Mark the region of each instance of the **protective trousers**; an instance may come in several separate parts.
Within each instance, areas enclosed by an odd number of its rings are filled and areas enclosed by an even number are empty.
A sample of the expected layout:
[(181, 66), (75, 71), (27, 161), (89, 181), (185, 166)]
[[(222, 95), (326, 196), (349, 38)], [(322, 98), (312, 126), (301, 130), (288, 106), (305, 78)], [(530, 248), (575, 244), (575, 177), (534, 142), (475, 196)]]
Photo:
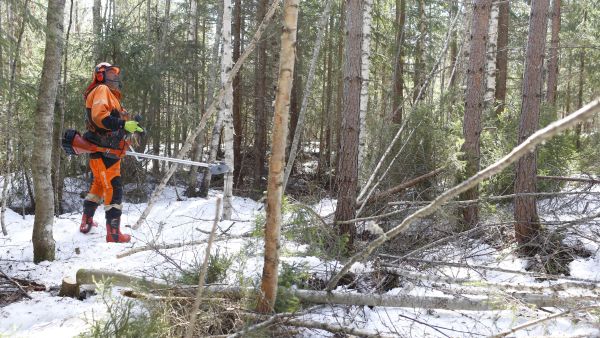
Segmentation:
[(111, 220), (120, 219), (122, 211), (122, 203), (123, 191), (120, 174), (121, 160), (110, 158), (97, 154), (93, 154), (90, 159), (90, 165), (93, 176), (93, 181), (89, 192), (84, 201), (84, 214), (89, 217), (93, 217), (96, 209), (103, 198), (107, 224), (111, 224)]

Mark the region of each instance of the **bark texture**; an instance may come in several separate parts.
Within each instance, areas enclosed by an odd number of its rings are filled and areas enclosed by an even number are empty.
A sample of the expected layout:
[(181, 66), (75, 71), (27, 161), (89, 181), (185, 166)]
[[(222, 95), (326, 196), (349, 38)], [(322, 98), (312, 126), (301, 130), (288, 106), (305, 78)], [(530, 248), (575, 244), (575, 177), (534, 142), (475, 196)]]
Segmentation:
[[(358, 159), (360, 95), (362, 81), (361, 76), (361, 53), (362, 7), (363, 0), (346, 0), (345, 31), (346, 39), (345, 43), (343, 71), (344, 80), (343, 91), (343, 98), (341, 136), (339, 148), (339, 156), (336, 174), (336, 183), (338, 200), (335, 215), (335, 222), (351, 220), (355, 217), (358, 182)], [(340, 234), (348, 236), (347, 248), (351, 250), (356, 232), (354, 224), (341, 224), (338, 230)]]
[[(521, 144), (537, 130), (539, 123), (539, 114), (541, 101), (542, 79), (547, 27), (547, 14), (550, 0), (533, 0), (530, 14), (528, 39), (522, 93), (522, 102), (518, 136), (518, 143)], [(536, 198), (532, 196), (517, 196), (515, 200), (514, 216), (515, 220), (515, 233), (518, 243), (523, 245), (534, 239), (540, 230), (540, 226), (537, 211)], [(514, 190), (515, 194), (536, 192), (537, 172), (537, 153), (534, 151), (525, 155), (517, 162), (515, 170), (515, 183)]]
[[(266, 103), (267, 97), (266, 93), (267, 79), (267, 39), (261, 39), (257, 49), (257, 59), (255, 65), (255, 90), (254, 94), (255, 106), (255, 119), (254, 148), (255, 152), (254, 179), (254, 187), (261, 190), (262, 183), (261, 178), (265, 169), (264, 165), (265, 161), (267, 133), (267, 107)], [(259, 0), (257, 11), (257, 22), (260, 22), (265, 15), (266, 8), (268, 4), (268, 0)]]
[(233, 100), (233, 89), (232, 82), (228, 83), (228, 74), (232, 68), (232, 42), (231, 37), (232, 5), (231, 0), (223, 0), (223, 28), (222, 32), (223, 42), (223, 51), (221, 65), (221, 84), (226, 90), (224, 99), (220, 108), (223, 121), (223, 139), (225, 158), (225, 162), (230, 169), (224, 176), (223, 201), (223, 218), (227, 220), (231, 219), (232, 209), (232, 197), (233, 181), (234, 159), (234, 142), (233, 137), (234, 131), (232, 110)]
[[(373, 2), (373, 0), (363, 0), (363, 17), (361, 59), (361, 77), (360, 108), (359, 146), (358, 155), (358, 166), (359, 170), (366, 170), (363, 166), (364, 155), (367, 141), (367, 133), (366, 118), (369, 100), (369, 86), (370, 58), (371, 50), (370, 46), (371, 38), (371, 24), (372, 18), (371, 13)], [(359, 178), (363, 176), (359, 171)]]
[(34, 262), (38, 263), (45, 260), (52, 261), (55, 256), (55, 244), (52, 231), (54, 215), (54, 197), (51, 178), (51, 164), (52, 142), (48, 142), (52, 137), (54, 110), (60, 74), (60, 66), (62, 57), (63, 37), (63, 21), (65, 0), (48, 0), (46, 39), (46, 46), (38, 96), (35, 120), (35, 131), (34, 148), (32, 156), (32, 166), (35, 195), (35, 218), (32, 238), (34, 255)]
[(496, 75), (495, 100), (497, 105), (495, 112), (498, 116), (504, 109), (506, 99), (507, 87), (508, 61), (508, 36), (510, 8), (510, 1), (500, 1), (499, 5), (498, 28), (497, 45), (496, 68), (497, 72)]
[(294, 69), (296, 38), (299, 0), (286, 0), (284, 4), (283, 21), (283, 31), (281, 37), (281, 43), (279, 75), (275, 105), (275, 113), (273, 121), (272, 152), (269, 164), (269, 175), (267, 191), (267, 205), (266, 209), (267, 215), (265, 231), (265, 250), (263, 272), (261, 284), (261, 290), (257, 310), (262, 313), (268, 313), (273, 311), (277, 293), (280, 238), (280, 230), (282, 218), (281, 205), (283, 194), (283, 180), (285, 164), (285, 154), (288, 128), (290, 97), (292, 88)]
[[(485, 74), (485, 65), (486, 43), (488, 35), (488, 24), (491, 10), (492, 0), (475, 0), (473, 7), (474, 14), (471, 29), (470, 49), (469, 56), (470, 56), (467, 74), (467, 84), (464, 119), (463, 126), (464, 143), (462, 148), (466, 162), (464, 177), (467, 178), (473, 175), (479, 170), (480, 160), (480, 149), (481, 117), (484, 106)], [(474, 227), (478, 222), (478, 205), (472, 205), (463, 209), (464, 224), (468, 227)], [(461, 199), (471, 200), (478, 198), (478, 188), (477, 186), (461, 194)]]
[(394, 73), (394, 100), (392, 121), (397, 124), (402, 124), (404, 95), (404, 55), (403, 48), (405, 36), (406, 8), (406, 0), (396, 0), (396, 59)]
[(551, 29), (550, 56), (548, 62), (548, 69), (547, 90), (546, 101), (552, 105), (555, 105), (557, 96), (557, 85), (559, 69), (558, 65), (559, 59), (559, 44), (560, 42), (559, 35), (561, 24), (561, 0), (552, 0)]
[(493, 0), (492, 2), (488, 30), (488, 34), (486, 58), (486, 89), (484, 99), (487, 105), (493, 105), (493, 101), (495, 97), (496, 73), (497, 44), (498, 32), (499, 4), (500, 0)]

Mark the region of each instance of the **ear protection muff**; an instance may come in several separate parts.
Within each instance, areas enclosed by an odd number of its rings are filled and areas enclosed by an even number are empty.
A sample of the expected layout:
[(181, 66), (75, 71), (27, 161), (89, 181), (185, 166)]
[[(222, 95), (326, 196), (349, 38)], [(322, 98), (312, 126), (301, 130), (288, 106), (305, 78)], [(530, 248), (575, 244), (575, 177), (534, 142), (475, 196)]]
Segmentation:
[(97, 66), (95, 72), (96, 76), (96, 80), (99, 82), (103, 82), (104, 80), (105, 67), (100, 67), (99, 69)]

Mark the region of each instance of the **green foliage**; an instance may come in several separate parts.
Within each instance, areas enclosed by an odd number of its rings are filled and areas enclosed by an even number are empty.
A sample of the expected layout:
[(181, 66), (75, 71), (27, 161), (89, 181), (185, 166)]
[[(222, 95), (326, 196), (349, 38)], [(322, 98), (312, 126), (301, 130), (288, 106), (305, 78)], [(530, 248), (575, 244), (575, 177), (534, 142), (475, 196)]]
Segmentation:
[[(220, 254), (218, 247), (214, 254), (210, 254), (208, 264), (205, 282), (206, 284), (210, 284), (222, 282), (225, 278), (228, 271), (234, 261), (234, 257), (226, 254)], [(202, 263), (198, 261), (191, 269), (183, 272), (178, 280), (183, 284), (188, 285), (197, 285), (199, 281), (199, 276)]]
[(150, 337), (164, 337), (168, 335), (169, 329), (169, 324), (165, 313), (145, 306), (141, 308), (140, 303), (118, 296), (112, 298), (112, 289), (110, 284), (105, 284), (100, 287), (102, 300), (107, 309), (107, 314), (102, 319), (92, 320), (91, 326), (89, 330), (79, 335), (82, 338), (105, 338), (120, 337), (127, 338)]
[(274, 308), (275, 312), (279, 313), (284, 312), (297, 312), (300, 308), (300, 300), (296, 297), (292, 295), (286, 290), (282, 289), (284, 288), (288, 289), (294, 287), (302, 288), (308, 281), (310, 277), (310, 273), (308, 272), (308, 268), (304, 265), (295, 265), (282, 262), (280, 269), (278, 281), (278, 289), (277, 296)]

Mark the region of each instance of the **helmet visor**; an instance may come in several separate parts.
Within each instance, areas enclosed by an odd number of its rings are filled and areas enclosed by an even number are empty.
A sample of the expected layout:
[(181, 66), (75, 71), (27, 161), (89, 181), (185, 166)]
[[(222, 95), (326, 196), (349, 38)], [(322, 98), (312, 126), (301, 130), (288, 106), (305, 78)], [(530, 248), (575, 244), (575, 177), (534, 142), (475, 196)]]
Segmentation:
[(121, 90), (122, 86), (121, 79), (121, 71), (119, 67), (115, 66), (110, 66), (112, 67), (108, 67), (105, 71), (105, 83), (110, 87), (114, 89)]

